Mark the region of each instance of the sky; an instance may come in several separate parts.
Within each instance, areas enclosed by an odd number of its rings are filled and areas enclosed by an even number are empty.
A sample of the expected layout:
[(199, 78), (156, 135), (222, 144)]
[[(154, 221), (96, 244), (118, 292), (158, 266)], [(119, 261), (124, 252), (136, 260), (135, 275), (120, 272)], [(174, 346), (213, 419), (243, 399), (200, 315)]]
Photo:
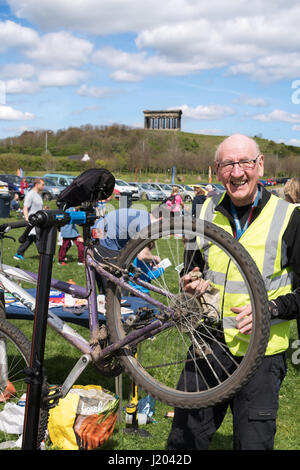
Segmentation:
[(26, 130), (56, 130), (88, 124), (105, 126), (117, 123), (135, 128), (144, 128), (143, 110), (182, 109), (182, 131), (202, 134), (227, 135), (237, 132), (300, 146), (300, 2), (296, 0), (208, 0), (0, 0), (0, 139), (19, 135)]

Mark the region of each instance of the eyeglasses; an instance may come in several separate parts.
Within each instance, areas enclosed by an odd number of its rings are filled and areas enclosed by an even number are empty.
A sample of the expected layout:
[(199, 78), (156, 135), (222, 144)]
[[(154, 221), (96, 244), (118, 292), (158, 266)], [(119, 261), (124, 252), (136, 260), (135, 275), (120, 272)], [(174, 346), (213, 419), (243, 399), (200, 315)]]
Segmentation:
[(235, 162), (232, 161), (220, 163), (218, 161), (217, 166), (220, 168), (225, 172), (229, 172), (233, 170), (234, 166), (234, 165), (238, 165), (241, 169), (245, 170), (249, 170), (254, 168), (257, 162), (260, 157), (260, 155), (259, 155), (254, 159), (245, 159)]

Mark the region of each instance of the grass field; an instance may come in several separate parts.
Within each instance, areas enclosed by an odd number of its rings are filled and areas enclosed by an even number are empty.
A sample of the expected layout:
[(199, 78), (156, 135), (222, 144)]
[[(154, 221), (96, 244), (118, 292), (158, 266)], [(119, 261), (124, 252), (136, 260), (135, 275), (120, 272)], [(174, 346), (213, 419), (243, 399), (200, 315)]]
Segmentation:
[[(280, 392), (280, 406), (277, 424), (277, 431), (275, 443), (275, 450), (300, 450), (300, 383), (299, 366), (291, 363), (291, 355), (295, 350), (291, 347), (289, 351), (288, 373)], [(125, 421), (117, 425), (113, 436), (102, 449), (110, 450), (165, 450), (167, 440), (171, 425), (171, 419), (164, 416), (171, 408), (157, 401), (156, 402), (154, 422), (141, 428), (148, 430), (150, 434), (149, 438), (124, 433)], [(49, 328), (47, 332), (45, 356), (45, 366), (49, 383), (54, 384), (62, 383), (66, 374), (79, 357), (77, 351)], [(83, 267), (77, 265), (77, 250), (74, 245), (68, 252), (68, 266), (60, 266), (57, 262), (57, 252), (53, 269), (53, 277), (67, 281), (71, 279), (80, 284), (84, 284)], [(216, 434), (211, 445), (211, 450), (232, 450), (232, 423), (230, 410), (227, 415), (222, 425)], [(99, 384), (112, 391), (115, 391), (114, 379), (106, 379), (98, 375), (94, 368), (90, 367), (84, 373), (78, 382), (83, 385), (88, 384)], [(38, 271), (38, 257), (35, 245), (31, 246), (25, 255), (26, 259), (22, 263), (22, 268), (32, 271)], [(6, 240), (3, 261), (14, 266), (21, 265), (12, 258), (19, 244), (11, 240)], [(31, 321), (13, 321), (30, 339), (33, 324)], [(130, 389), (130, 380), (123, 374), (123, 404), (126, 405)], [(291, 345), (297, 337), (295, 322), (293, 321), (291, 335)], [(87, 329), (77, 326), (73, 327), (83, 334), (87, 334)], [(23, 230), (15, 230), (13, 234), (16, 240)], [(49, 208), (55, 207), (52, 201)], [(23, 287), (29, 287), (24, 284)]]

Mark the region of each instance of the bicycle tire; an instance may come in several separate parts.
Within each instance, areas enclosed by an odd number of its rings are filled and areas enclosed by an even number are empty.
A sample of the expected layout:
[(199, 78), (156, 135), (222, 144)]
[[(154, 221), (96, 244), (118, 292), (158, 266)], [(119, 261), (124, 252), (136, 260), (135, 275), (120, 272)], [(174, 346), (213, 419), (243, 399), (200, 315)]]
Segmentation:
[(6, 319), (5, 302), (4, 292), (1, 288), (0, 290), (0, 319)]
[[(119, 359), (126, 372), (131, 376), (135, 383), (156, 399), (169, 405), (184, 408), (198, 408), (212, 406), (230, 399), (235, 394), (246, 384), (257, 369), (265, 352), (269, 335), (270, 319), (266, 289), (258, 268), (249, 254), (231, 235), (210, 222), (188, 220), (186, 224), (183, 217), (180, 223), (172, 221), (156, 223), (151, 226), (151, 234), (149, 228), (145, 229), (134, 239), (128, 242), (120, 254), (117, 262), (120, 268), (130, 271), (132, 261), (143, 248), (151, 241), (156, 241), (156, 245), (166, 237), (172, 241), (173, 245), (183, 235), (185, 240), (189, 237), (201, 236), (211, 243), (215, 244), (226, 253), (230, 262), (235, 263), (241, 274), (248, 289), (252, 307), (253, 317), (253, 328), (246, 353), (242, 358), (237, 358), (230, 353), (226, 352), (230, 359), (234, 357), (235, 367), (230, 365), (228, 369), (233, 369), (229, 376), (224, 379), (216, 378), (217, 383), (212, 382), (211, 388), (202, 386), (195, 390), (195, 383), (191, 389), (179, 390), (177, 385), (180, 377), (182, 382), (184, 374), (181, 369), (179, 374), (179, 363), (185, 361), (188, 356), (190, 361), (194, 361), (194, 375), (199, 375), (199, 366), (201, 360), (205, 361), (205, 366), (210, 369), (212, 361), (219, 358), (211, 357), (202, 348), (200, 361), (194, 346), (195, 338), (201, 346), (203, 339), (198, 332), (203, 327), (198, 325), (193, 329), (191, 336), (193, 345), (183, 345), (182, 349), (186, 348), (184, 360), (175, 359), (175, 355), (179, 354), (179, 342), (174, 351), (169, 353), (169, 349), (174, 347), (172, 336), (177, 340), (185, 335), (180, 331), (181, 326), (175, 320), (171, 328), (154, 336), (161, 342), (142, 341), (142, 355), (147, 359), (139, 359), (131, 346), (123, 347), (119, 353)], [(107, 299), (107, 325), (111, 341), (116, 342), (124, 338), (130, 330), (122, 319), (120, 303), (121, 293), (119, 287), (110, 281), (108, 286)], [(161, 353), (167, 358), (168, 354), (174, 354), (174, 363), (165, 359), (163, 366), (151, 364), (151, 354), (155, 355), (155, 350), (164, 347), (164, 343), (168, 345)], [(172, 367), (177, 381), (170, 383), (167, 377)], [(207, 334), (205, 329), (204, 342), (209, 346), (215, 340), (207, 339)], [(217, 334), (224, 335), (222, 323)], [(180, 301), (182, 295), (177, 285), (177, 295)], [(209, 383), (210, 379), (201, 375), (201, 380)], [(219, 373), (217, 364), (217, 372), (208, 370), (208, 375)], [(228, 346), (220, 340), (220, 347), (224, 348)], [(185, 322), (191, 330), (190, 318)], [(159, 372), (159, 367), (166, 367), (163, 373)], [(179, 309), (184, 310), (186, 304), (182, 303)], [(186, 356), (188, 348), (194, 352)], [(206, 320), (202, 311), (202, 320)], [(144, 355), (145, 344), (147, 349)], [(214, 331), (213, 336), (218, 336)], [(170, 292), (170, 296), (175, 293)]]
[[(21, 397), (27, 390), (26, 376), (23, 370), (30, 365), (31, 345), (29, 341), (23, 333), (13, 324), (0, 318), (0, 340), (5, 341), (5, 352), (4, 354), (9, 356), (9, 361), (7, 361), (7, 378), (12, 385), (14, 386), (15, 390), (9, 398), (9, 402), (17, 403)], [(45, 437), (48, 423), (48, 411), (41, 408), (37, 441), (37, 449), (39, 449), (41, 444)], [(6, 433), (3, 433), (0, 441), (7, 438)], [(1, 359), (0, 370), (0, 385), (1, 383), (1, 367), (3, 363)], [(0, 396), (3, 395), (3, 389), (1, 392), (1, 384), (0, 386)], [(5, 405), (6, 401), (1, 402)]]

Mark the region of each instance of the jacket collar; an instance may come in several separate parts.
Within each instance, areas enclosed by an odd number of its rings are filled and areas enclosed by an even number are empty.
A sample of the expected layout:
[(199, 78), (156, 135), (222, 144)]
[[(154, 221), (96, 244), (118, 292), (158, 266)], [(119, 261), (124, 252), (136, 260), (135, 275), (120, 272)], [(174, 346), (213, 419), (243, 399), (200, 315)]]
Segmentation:
[[(219, 211), (221, 213), (227, 218), (228, 218), (230, 222), (234, 224), (234, 220), (231, 212), (230, 205), (230, 198), (226, 192), (225, 196), (218, 199), (219, 202), (217, 204), (215, 208), (215, 211)], [(262, 188), (261, 198), (259, 200), (257, 207), (254, 208), (252, 221), (258, 216), (261, 211), (265, 206), (269, 200), (272, 194), (263, 187)]]

